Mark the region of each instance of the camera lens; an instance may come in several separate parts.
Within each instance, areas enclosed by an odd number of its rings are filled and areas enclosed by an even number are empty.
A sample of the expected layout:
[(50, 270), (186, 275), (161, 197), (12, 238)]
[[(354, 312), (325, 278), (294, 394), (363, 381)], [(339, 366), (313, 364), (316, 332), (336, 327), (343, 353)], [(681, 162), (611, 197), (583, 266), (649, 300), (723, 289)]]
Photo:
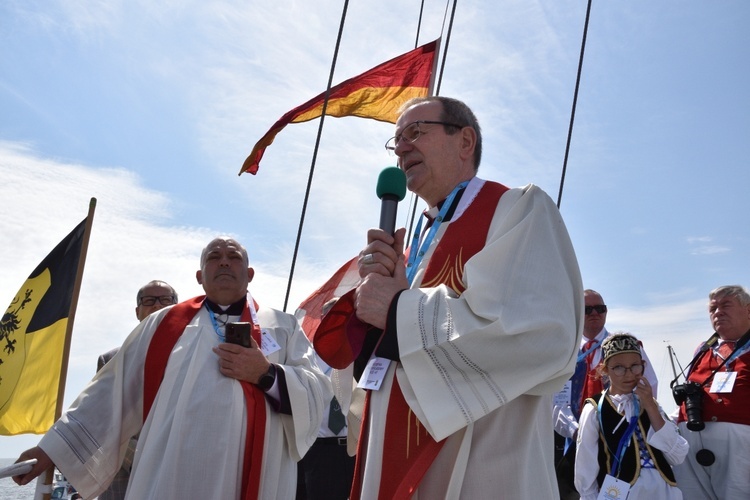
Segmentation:
[(702, 431), (705, 427), (705, 423), (699, 419), (697, 420), (689, 420), (686, 425), (688, 429), (695, 432), (700, 431)]
[(678, 405), (684, 404), (685, 411), (687, 419), (687, 428), (692, 431), (700, 431), (704, 429), (705, 425), (702, 419), (702, 400), (703, 394), (702, 385), (695, 382), (687, 382), (687, 383), (674, 386), (672, 390), (675, 401)]

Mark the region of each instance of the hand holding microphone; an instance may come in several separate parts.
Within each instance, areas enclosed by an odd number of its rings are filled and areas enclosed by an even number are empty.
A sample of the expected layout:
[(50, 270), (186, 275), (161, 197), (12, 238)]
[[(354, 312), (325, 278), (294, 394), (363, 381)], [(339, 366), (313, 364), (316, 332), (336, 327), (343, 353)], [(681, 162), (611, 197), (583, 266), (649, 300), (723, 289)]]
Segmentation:
[(381, 201), (381, 208), (379, 229), (372, 229), (368, 231), (368, 245), (360, 253), (358, 265), (362, 279), (369, 274), (376, 273), (385, 276), (392, 276), (398, 259), (403, 253), (403, 249), (405, 230), (395, 231), (398, 202), (402, 200), (406, 193), (406, 176), (398, 167), (387, 167), (379, 175), (376, 192)]
[(380, 228), (368, 230), (368, 244), (360, 254), (358, 262), (361, 281), (355, 290), (354, 300), (358, 318), (362, 321), (378, 328), (384, 328), (389, 307), (396, 293), (409, 287), (405, 272), (403, 249), (405, 229), (401, 228), (395, 232), (397, 203), (406, 195), (406, 179), (404, 173), (396, 167), (388, 167), (381, 172), (378, 182), (377, 193), (382, 202), (381, 207)]
[(397, 167), (386, 167), (379, 175), (376, 191), (378, 196), (381, 200), (381, 211), (379, 228), (391, 235), (395, 233), (395, 228), (398, 203), (405, 197), (406, 189), (406, 178), (404, 172)]

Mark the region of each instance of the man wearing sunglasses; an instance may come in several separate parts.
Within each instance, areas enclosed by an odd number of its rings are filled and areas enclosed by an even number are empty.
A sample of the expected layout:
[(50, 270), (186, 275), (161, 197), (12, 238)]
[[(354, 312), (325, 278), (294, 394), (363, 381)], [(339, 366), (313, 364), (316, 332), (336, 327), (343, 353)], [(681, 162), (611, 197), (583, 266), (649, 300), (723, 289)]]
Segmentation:
[[(176, 304), (179, 298), (173, 287), (164, 281), (152, 280), (140, 288), (137, 293), (135, 313), (139, 322), (145, 319), (148, 315), (165, 307)], [(137, 442), (137, 437), (132, 437), (128, 447), (122, 466), (115, 476), (110, 485), (99, 497), (100, 500), (124, 500)], [(97, 361), (97, 372), (118, 352), (119, 346), (101, 355)]]
[(314, 344), (322, 358), (337, 369), (350, 367), (368, 392), (351, 498), (552, 498), (556, 492), (549, 411), (553, 395), (573, 373), (582, 323), (583, 289), (576, 257), (561, 215), (548, 195), (534, 184), (512, 189), (477, 177), (482, 150), (481, 132), (475, 114), (460, 100), (436, 96), (407, 101), (396, 124), (395, 136), (386, 142), (386, 149), (398, 156), (398, 165), (405, 173), (408, 188), (428, 205), (408, 252), (404, 252), (405, 228), (399, 228), (394, 235), (372, 228), (358, 262), (361, 281), (357, 288), (340, 298), (317, 329)]
[[(582, 407), (584, 401), (601, 393), (605, 387), (606, 382), (596, 374), (596, 368), (601, 360), (601, 344), (610, 334), (605, 327), (608, 309), (601, 295), (596, 290), (586, 289), (584, 293), (584, 327), (575, 373), (563, 390), (557, 395), (553, 412), (555, 424), (555, 458), (560, 492), (562, 500), (580, 497), (573, 484), (573, 466), (575, 454), (575, 434), (577, 430)], [(651, 386), (655, 398), (657, 395), (658, 382), (654, 369), (641, 345), (641, 356), (645, 363), (644, 376)]]

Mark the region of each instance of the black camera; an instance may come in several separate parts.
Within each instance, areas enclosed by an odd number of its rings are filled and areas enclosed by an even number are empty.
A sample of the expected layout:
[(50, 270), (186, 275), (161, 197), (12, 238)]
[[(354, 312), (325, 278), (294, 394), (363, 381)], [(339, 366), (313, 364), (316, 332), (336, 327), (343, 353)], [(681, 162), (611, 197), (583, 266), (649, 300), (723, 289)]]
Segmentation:
[(692, 431), (700, 431), (705, 428), (705, 424), (702, 419), (702, 404), (703, 392), (701, 384), (694, 382), (685, 382), (687, 383), (673, 386), (672, 391), (675, 402), (679, 405), (685, 404), (685, 410), (687, 418), (687, 428)]

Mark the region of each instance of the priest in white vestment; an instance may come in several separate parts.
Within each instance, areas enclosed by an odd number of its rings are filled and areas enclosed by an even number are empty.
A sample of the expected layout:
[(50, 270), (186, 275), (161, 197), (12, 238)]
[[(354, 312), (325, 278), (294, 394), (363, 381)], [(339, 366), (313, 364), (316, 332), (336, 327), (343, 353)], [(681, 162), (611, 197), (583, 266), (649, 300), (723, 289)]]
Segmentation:
[(405, 231), (401, 228), (392, 235), (378, 229), (368, 231), (368, 244), (359, 256), (360, 285), (337, 302), (316, 332), (314, 346), (323, 359), (336, 368), (362, 372), (358, 382), (369, 390), (359, 447), (352, 498), (477, 499), (481, 498), (542, 499), (559, 498), (553, 464), (553, 435), (549, 410), (553, 395), (573, 373), (583, 316), (583, 289), (576, 257), (560, 213), (548, 195), (533, 185), (513, 189), (475, 177), (481, 154), (481, 133), (473, 112), (460, 101), (439, 96), (408, 101), (397, 123), (396, 136), (385, 145), (396, 154), (409, 188), (429, 204), (425, 229), (417, 232), (407, 255), (402, 253)]
[[(331, 400), (330, 384), (313, 360), (312, 347), (293, 316), (255, 304), (246, 287), (253, 276), (245, 248), (232, 239), (220, 237), (210, 242), (201, 255), (201, 269), (195, 275), (207, 294), (152, 314), (131, 333), (115, 357), (104, 367), (34, 449), (25, 451), (18, 460), (37, 458), (39, 462), (30, 473), (13, 478), (24, 485), (54, 463), (85, 498), (95, 497), (107, 486), (119, 468), (130, 437), (140, 433), (126, 498), (131, 500), (193, 498), (209, 499), (294, 498), (296, 486), (296, 463), (315, 440), (326, 402)], [(250, 348), (225, 342), (226, 324), (241, 321), (252, 325)]]

